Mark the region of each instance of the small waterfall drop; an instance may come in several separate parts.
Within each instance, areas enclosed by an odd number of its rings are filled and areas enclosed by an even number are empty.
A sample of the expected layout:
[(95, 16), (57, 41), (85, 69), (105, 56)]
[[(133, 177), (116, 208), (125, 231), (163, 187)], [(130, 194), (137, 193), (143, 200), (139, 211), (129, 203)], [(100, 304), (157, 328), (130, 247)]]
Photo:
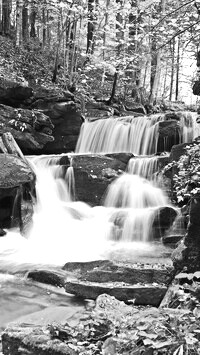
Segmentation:
[(114, 224), (117, 228), (111, 234), (111, 238), (127, 242), (134, 241), (138, 241), (147, 242), (151, 240), (153, 231), (152, 230), (153, 223), (155, 219), (156, 214), (160, 208), (169, 205), (168, 199), (165, 195), (162, 190), (154, 186), (145, 179), (135, 175), (124, 174), (113, 182), (109, 187), (105, 201), (105, 206), (115, 208), (111, 218)]
[(158, 137), (158, 126), (156, 123), (163, 119), (163, 115), (155, 115), (151, 117), (144, 116), (138, 117), (127, 117), (103, 119), (93, 122), (86, 121), (82, 126), (76, 149), (76, 153), (82, 152), (86, 153), (90, 152), (94, 153), (131, 152), (140, 155), (147, 155), (156, 153)]
[(138, 175), (149, 180), (151, 180), (153, 179), (153, 175), (158, 171), (158, 157), (156, 156), (148, 157), (144, 156), (146, 157), (135, 157), (130, 159), (128, 164), (127, 171), (129, 174)]

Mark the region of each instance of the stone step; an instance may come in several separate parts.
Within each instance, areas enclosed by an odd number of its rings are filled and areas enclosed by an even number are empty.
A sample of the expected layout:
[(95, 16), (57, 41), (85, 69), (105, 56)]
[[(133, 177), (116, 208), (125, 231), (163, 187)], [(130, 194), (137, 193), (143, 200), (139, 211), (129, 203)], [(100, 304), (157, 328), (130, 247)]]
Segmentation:
[(85, 281), (76, 280), (72, 280), (65, 283), (65, 289), (67, 293), (73, 294), (78, 297), (85, 299), (91, 299), (95, 300), (100, 295), (105, 293), (111, 296), (113, 296), (119, 300), (127, 302), (128, 301), (135, 300), (134, 305), (151, 305), (157, 307), (160, 303), (164, 296), (168, 288), (164, 285), (154, 284), (137, 284), (131, 285), (123, 282), (107, 283), (100, 283)]

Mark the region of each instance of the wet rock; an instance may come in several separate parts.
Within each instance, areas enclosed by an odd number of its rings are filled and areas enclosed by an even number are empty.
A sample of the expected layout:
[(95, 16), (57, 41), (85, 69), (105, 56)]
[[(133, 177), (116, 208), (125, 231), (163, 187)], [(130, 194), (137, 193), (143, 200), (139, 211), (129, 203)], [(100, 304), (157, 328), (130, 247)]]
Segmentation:
[(197, 195), (192, 197), (190, 205), (189, 222), (186, 235), (183, 242), (178, 246), (178, 250), (179, 251), (175, 250), (173, 256), (173, 260), (174, 266), (178, 271), (183, 269), (184, 266), (188, 272), (192, 272), (200, 270), (200, 221), (199, 217), (200, 211), (200, 197), (197, 193)]
[(160, 238), (165, 234), (167, 230), (169, 230), (176, 218), (178, 214), (178, 211), (171, 207), (167, 207), (161, 207), (156, 213), (152, 228), (153, 230), (153, 236), (155, 239)]
[(97, 283), (93, 282), (76, 280), (66, 282), (65, 287), (66, 292), (70, 293), (82, 298), (87, 299), (95, 299), (101, 294), (105, 293), (109, 295), (113, 296), (119, 300), (126, 301), (135, 299), (135, 305), (150, 305), (157, 306), (159, 305), (167, 290), (167, 287), (163, 285), (145, 285), (137, 284), (131, 285), (123, 282), (111, 283)]
[(31, 196), (34, 190), (35, 186), (35, 176), (33, 172), (27, 164), (20, 158), (16, 156), (9, 154), (0, 154), (0, 228), (8, 228), (12, 226), (15, 222), (19, 225), (21, 218), (22, 199), (31, 200)]
[(49, 117), (45, 115), (41, 112), (36, 110), (34, 111), (26, 109), (15, 109), (11, 107), (3, 105), (0, 105), (0, 135), (8, 131), (11, 132), (16, 141), (20, 147), (24, 154), (32, 154), (40, 152), (42, 148), (46, 145), (46, 143), (53, 140), (52, 131), (53, 125)]
[(145, 284), (156, 283), (168, 285), (170, 283), (173, 276), (173, 268), (169, 266), (153, 265), (140, 265), (122, 262), (113, 262), (106, 260), (99, 260), (101, 261), (84, 262), (80, 262), (66, 263), (63, 268), (67, 273), (72, 272), (71, 277), (73, 277), (83, 281), (87, 281), (99, 283), (114, 282), (123, 282), (127, 284), (134, 284), (141, 283)]
[[(152, 216), (152, 226), (150, 226), (149, 237), (153, 240), (162, 238), (165, 234), (167, 230), (169, 230), (177, 216), (177, 212), (174, 208), (170, 207), (161, 207), (156, 210)], [(111, 216), (110, 220), (114, 225), (114, 227), (112, 233), (112, 239), (117, 240), (121, 240), (122, 236), (122, 232), (127, 218), (131, 221), (130, 212), (131, 211), (124, 209), (119, 209)], [(131, 240), (131, 235), (129, 237)]]
[(176, 120), (170, 120), (166, 121), (163, 121), (159, 122), (159, 135), (157, 149), (158, 152), (169, 151), (171, 150), (172, 146), (178, 144), (180, 139), (180, 126), (178, 121)]
[(29, 278), (35, 281), (42, 283), (49, 284), (60, 287), (64, 287), (66, 276), (67, 278), (67, 274), (65, 271), (58, 269), (60, 270), (45, 270), (41, 269), (43, 270), (33, 270), (28, 272), (27, 274), (27, 278)]
[[(89, 154), (87, 155), (77, 155), (73, 156), (72, 163), (74, 170), (75, 186), (76, 200), (85, 202), (91, 205), (98, 205), (102, 203), (102, 199), (109, 184), (124, 171), (126, 170), (126, 164), (120, 160), (103, 155), (93, 154)], [(125, 154), (124, 155), (124, 160), (121, 156), (120, 159), (126, 161)]]
[(7, 234), (6, 231), (4, 231), (1, 227), (0, 230), (0, 237), (3, 237)]
[(27, 100), (33, 96), (33, 89), (22, 83), (18, 82), (11, 81), (3, 78), (0, 78), (0, 103), (11, 106), (16, 107), (20, 107), (24, 102), (25, 104)]
[(174, 244), (172, 245), (176, 244), (183, 239), (183, 235), (167, 235), (163, 237), (162, 242), (165, 244)]

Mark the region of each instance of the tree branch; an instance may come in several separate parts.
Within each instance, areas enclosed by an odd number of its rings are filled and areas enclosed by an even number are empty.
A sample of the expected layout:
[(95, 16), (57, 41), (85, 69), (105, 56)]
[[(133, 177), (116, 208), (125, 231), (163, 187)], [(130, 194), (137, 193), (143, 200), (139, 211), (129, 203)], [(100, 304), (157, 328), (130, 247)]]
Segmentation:
[(185, 32), (196, 25), (196, 24), (200, 23), (200, 20), (196, 22), (182, 30), (177, 32), (178, 33), (174, 33), (176, 34), (172, 36), (169, 40), (159, 47), (158, 46), (157, 51), (161, 49), (167, 45), (169, 43), (175, 38), (181, 34)]
[(165, 18), (171, 15), (182, 8), (190, 4), (196, 0), (191, 0), (186, 3), (180, 6), (174, 10), (168, 13), (154, 26), (153, 26), (151, 30), (153, 30), (157, 27), (158, 27), (161, 22), (164, 21)]

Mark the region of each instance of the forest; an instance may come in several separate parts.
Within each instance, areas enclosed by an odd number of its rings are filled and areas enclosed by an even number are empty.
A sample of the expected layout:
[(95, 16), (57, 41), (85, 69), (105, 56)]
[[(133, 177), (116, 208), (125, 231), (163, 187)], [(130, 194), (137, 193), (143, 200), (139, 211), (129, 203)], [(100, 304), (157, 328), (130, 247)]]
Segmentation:
[[(198, 57), (199, 45), (199, 23), (200, 5), (198, 1), (145, 0), (109, 0), (103, 1), (99, 0), (39, 1), (22, 1), (2, 0), (0, 4), (0, 33), (12, 39), (16, 46), (22, 53), (26, 53), (25, 58), (30, 64), (29, 69), (25, 66), (23, 74), (28, 81), (59, 83), (62, 87), (76, 88), (84, 96), (96, 95), (112, 102), (115, 96), (123, 100), (126, 96), (131, 96), (137, 102), (151, 105), (163, 100), (184, 101), (188, 96), (188, 92), (195, 82), (194, 73), (190, 69), (191, 64)], [(39, 65), (40, 70), (36, 72)]]

